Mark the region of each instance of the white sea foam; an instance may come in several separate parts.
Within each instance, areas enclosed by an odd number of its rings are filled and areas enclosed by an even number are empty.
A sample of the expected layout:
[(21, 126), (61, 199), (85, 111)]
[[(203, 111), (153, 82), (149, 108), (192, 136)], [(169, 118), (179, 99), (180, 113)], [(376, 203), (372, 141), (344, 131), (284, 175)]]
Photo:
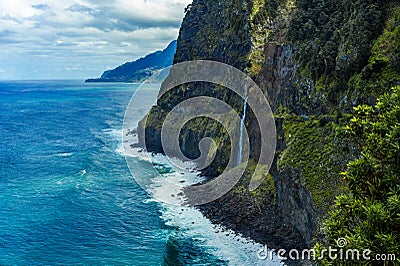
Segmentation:
[(135, 144), (139, 142), (137, 133), (133, 133), (132, 134), (131, 129), (123, 129), (121, 133), (123, 137), (123, 143), (121, 143), (122, 152), (125, 156), (130, 157), (140, 157), (145, 160), (147, 156), (145, 156), (146, 154), (142, 152), (144, 150), (141, 148), (134, 148), (130, 145)]
[(115, 151), (117, 154), (124, 155), (124, 147), (122, 142), (122, 138), (123, 130), (120, 128), (107, 128), (109, 129), (105, 129), (102, 131), (103, 135), (107, 135), (106, 136), (111, 138), (118, 143), (116, 148)]
[(165, 222), (169, 226), (179, 227), (183, 237), (195, 240), (198, 246), (202, 246), (211, 254), (224, 261), (228, 261), (229, 265), (282, 265), (279, 260), (269, 261), (265, 261), (258, 259), (257, 252), (264, 246), (260, 244), (236, 234), (232, 231), (219, 226), (214, 225), (207, 219), (197, 209), (190, 207), (182, 207), (174, 205), (163, 204), (163, 208), (161, 217)]
[[(151, 184), (148, 189), (154, 198), (145, 201), (143, 203), (160, 202), (156, 199), (169, 197), (171, 202), (177, 205), (161, 203), (161, 217), (167, 225), (180, 228), (179, 232), (181, 233), (183, 237), (190, 238), (196, 241), (196, 245), (203, 247), (211, 254), (224, 261), (228, 261), (229, 265), (284, 265), (278, 260), (260, 260), (256, 253), (264, 246), (241, 236), (230, 230), (227, 230), (221, 226), (212, 224), (208, 219), (204, 217), (200, 211), (193, 207), (180, 206), (183, 202), (184, 198), (180, 196), (183, 192), (184, 187), (195, 184), (204, 180), (195, 169), (195, 165), (186, 162), (186, 169), (181, 169), (160, 175), (151, 178)], [(173, 168), (171, 163), (167, 157), (157, 154), (149, 155), (140, 148), (133, 148), (129, 145), (137, 142), (137, 134), (128, 134), (125, 139), (122, 150), (125, 155), (131, 159), (142, 161), (150, 161), (155, 165)], [(123, 134), (129, 132), (124, 130)]]
[(121, 140), (122, 136), (122, 129), (112, 128), (107, 128), (109, 129), (104, 129), (103, 132), (104, 133), (115, 138), (119, 140)]
[[(204, 217), (200, 211), (192, 207), (179, 206), (183, 199), (177, 195), (182, 191), (183, 187), (197, 183), (203, 179), (198, 174), (189, 168), (178, 172), (173, 172), (153, 179), (153, 185), (150, 189), (155, 198), (163, 198), (168, 195), (171, 197), (171, 202), (178, 205), (162, 203), (161, 217), (167, 225), (180, 228), (180, 232), (184, 237), (192, 239), (196, 241), (196, 245), (202, 246), (211, 254), (225, 261), (228, 261), (230, 265), (283, 265), (279, 260), (259, 260), (257, 252), (264, 246), (249, 239), (242, 237), (231, 230), (227, 230), (221, 226), (213, 225), (208, 219)], [(159, 160), (158, 162), (167, 160), (158, 156)], [(177, 187), (182, 188), (177, 190)]]
[(60, 157), (67, 157), (72, 156), (75, 154), (72, 152), (68, 152), (64, 153), (60, 153), (53, 156)]
[[(183, 188), (200, 182), (204, 179), (199, 175), (199, 172), (197, 172), (192, 169), (192, 165), (188, 164), (188, 168), (184, 169), (181, 169), (177, 172), (173, 172), (164, 174), (159, 176), (152, 179), (152, 183), (149, 189), (153, 196), (158, 199), (169, 199), (169, 202), (174, 204), (181, 205), (183, 204), (184, 197), (184, 193)], [(172, 168), (172, 166), (166, 162), (169, 161), (163, 156), (158, 155), (151, 158), (158, 164), (163, 165), (167, 165)]]

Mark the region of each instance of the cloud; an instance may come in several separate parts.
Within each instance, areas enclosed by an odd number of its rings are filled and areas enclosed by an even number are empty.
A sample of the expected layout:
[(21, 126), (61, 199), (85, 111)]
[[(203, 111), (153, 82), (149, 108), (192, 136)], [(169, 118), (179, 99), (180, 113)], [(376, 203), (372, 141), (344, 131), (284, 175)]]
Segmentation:
[(70, 6), (65, 10), (67, 11), (76, 12), (85, 13), (92, 14), (90, 13), (95, 13), (96, 10), (90, 7), (84, 5), (78, 4), (74, 4)]
[[(184, 15), (184, 9), (192, 0), (74, 0), (59, 1), (45, 0), (0, 0), (0, 68), (9, 70), (7, 74), (13, 73), (14, 77), (28, 78), (33, 71), (27, 70), (27, 64), (31, 64), (31, 69), (38, 69), (38, 73), (54, 77), (55, 72), (58, 76), (64, 72), (56, 69), (68, 70), (83, 77), (92, 76), (99, 76), (107, 66), (116, 66), (124, 62), (133, 60), (154, 51), (165, 48), (170, 41), (177, 38), (180, 24)], [(5, 77), (3, 72), (0, 78)]]
[(50, 9), (49, 5), (45, 4), (36, 4), (32, 5), (32, 8), (40, 10), (46, 10)]

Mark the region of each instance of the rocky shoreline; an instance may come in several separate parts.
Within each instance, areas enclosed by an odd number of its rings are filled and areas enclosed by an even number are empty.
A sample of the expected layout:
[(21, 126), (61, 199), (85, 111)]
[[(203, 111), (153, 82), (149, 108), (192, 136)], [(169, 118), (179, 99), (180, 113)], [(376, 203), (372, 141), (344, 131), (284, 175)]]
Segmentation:
[[(275, 210), (264, 210), (254, 206), (248, 205), (252, 199), (245, 194), (228, 193), (227, 195), (211, 203), (197, 207), (206, 218), (210, 220), (213, 224), (220, 225), (227, 229), (230, 229), (244, 237), (249, 238), (268, 247), (268, 248), (277, 250), (281, 248), (287, 250), (294, 248), (301, 250), (305, 248), (303, 240), (299, 232), (294, 229), (293, 226), (283, 222), (282, 219), (277, 219)], [(291, 265), (304, 265), (304, 263), (299, 261), (289, 261), (284, 264)]]
[[(254, 162), (250, 162), (242, 178), (231, 191), (215, 201), (196, 207), (201, 213), (215, 225), (220, 225), (256, 242), (265, 245), (270, 249), (301, 250), (311, 248), (314, 240), (315, 224), (315, 213), (310, 194), (300, 180), (300, 174), (297, 170), (290, 168), (279, 170), (277, 164), (277, 160), (286, 147), (286, 142), (283, 129), (283, 119), (276, 119), (277, 133), (277, 152), (269, 174), (267, 172), (262, 174), (268, 175), (259, 189), (254, 192), (249, 192), (248, 185), (250, 178), (254, 173)], [(155, 134), (150, 134), (151, 138), (146, 143), (146, 151), (158, 153), (162, 153), (162, 148), (154, 138)], [(307, 261), (286, 261), (286, 265), (309, 265)], [(142, 135), (144, 130), (138, 130)]]
[[(337, 3), (333, 1), (272, 1), (233, 1), (195, 0), (188, 8), (180, 30), (174, 64), (192, 60), (213, 60), (233, 66), (246, 73), (258, 84), (267, 99), (276, 118), (277, 148), (274, 161), (269, 173), (267, 168), (262, 174), (266, 175), (265, 181), (257, 191), (250, 192), (247, 185), (260, 155), (260, 130), (257, 119), (250, 109), (246, 112), (244, 123), (249, 133), (250, 153), (250, 165), (243, 180), (228, 193), (219, 199), (197, 208), (211, 221), (275, 249), (312, 248), (315, 243), (325, 243), (323, 223), (327, 218), (337, 196), (348, 193), (348, 188), (341, 174), (359, 152), (350, 138), (343, 133), (344, 126), (349, 122), (354, 106), (364, 103), (373, 103), (373, 99), (392, 86), (398, 84), (400, 77), (398, 70), (398, 52), (395, 39), (386, 37), (396, 34), (395, 23), (398, 19), (399, 9), (397, 5), (377, 5), (360, 0)], [(239, 116), (243, 117), (243, 99), (223, 88), (209, 84), (199, 82), (178, 86), (160, 98), (149, 113), (146, 125), (139, 125), (139, 139), (146, 139), (148, 152), (162, 153), (161, 128), (168, 113), (184, 100), (199, 96), (215, 97), (231, 106)], [(214, 161), (202, 172), (205, 176), (216, 177), (222, 173), (230, 158), (231, 146), (228, 134), (217, 122), (199, 118), (188, 122), (180, 132), (180, 150), (189, 158), (199, 158), (198, 144), (205, 137), (212, 138), (217, 144)], [(375, 14), (375, 20), (365, 20), (371, 14)], [(391, 9), (393, 14), (391, 20), (387, 15)], [(354, 32), (365, 32), (365, 35), (354, 35)], [(384, 23), (388, 23), (387, 29), (384, 33)], [(388, 50), (378, 47), (393, 47)]]

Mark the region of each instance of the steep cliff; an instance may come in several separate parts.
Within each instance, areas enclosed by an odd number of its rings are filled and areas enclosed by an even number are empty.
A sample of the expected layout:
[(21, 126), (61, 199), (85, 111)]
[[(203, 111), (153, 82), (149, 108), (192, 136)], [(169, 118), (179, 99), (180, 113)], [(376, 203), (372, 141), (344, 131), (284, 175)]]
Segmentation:
[[(276, 115), (277, 135), (277, 149), (272, 167), (267, 177), (260, 188), (252, 193), (247, 190), (248, 180), (254, 170), (254, 165), (259, 155), (259, 131), (254, 114), (250, 109), (246, 118), (246, 124), (250, 137), (251, 160), (243, 180), (225, 196), (200, 208), (207, 217), (256, 240), (277, 248), (298, 248), (311, 246), (316, 239), (322, 239), (321, 223), (326, 217), (336, 195), (346, 192), (346, 184), (341, 181), (340, 174), (345, 168), (348, 161), (359, 153), (341, 130), (343, 124), (348, 120), (352, 107), (360, 103), (374, 103), (376, 97), (389, 87), (400, 83), (400, 34), (400, 9), (397, 1), (361, 0), (356, 1), (342, 0), (231, 0), (227, 1), (195, 0), (188, 8), (180, 31), (174, 63), (198, 59), (208, 59), (230, 64), (249, 74), (262, 89)], [(149, 115), (146, 127), (146, 142), (148, 151), (162, 152), (160, 133), (162, 122), (168, 112), (182, 100), (198, 95), (209, 95), (220, 99), (231, 105), (240, 115), (244, 101), (236, 95), (220, 87), (202, 83), (193, 83), (178, 87), (160, 99)], [(212, 165), (202, 172), (211, 177), (220, 174), (226, 165), (230, 147), (228, 134), (213, 120), (199, 118), (188, 123), (180, 135), (182, 151), (190, 158), (195, 158), (200, 154), (197, 145), (203, 137), (213, 137), (218, 145), (216, 157)]]

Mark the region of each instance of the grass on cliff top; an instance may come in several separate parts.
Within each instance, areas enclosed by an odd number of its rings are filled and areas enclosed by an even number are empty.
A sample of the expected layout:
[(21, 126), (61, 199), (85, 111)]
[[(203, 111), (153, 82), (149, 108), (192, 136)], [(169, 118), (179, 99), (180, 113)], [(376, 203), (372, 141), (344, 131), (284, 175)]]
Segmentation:
[(301, 170), (301, 181), (310, 192), (312, 197), (314, 206), (320, 214), (325, 215), (333, 203), (336, 196), (347, 190), (340, 174), (345, 168), (348, 161), (352, 154), (351, 145), (344, 133), (341, 121), (335, 121), (334, 117), (327, 116), (313, 117), (305, 118), (307, 117), (292, 116), (286, 115), (284, 123), (284, 130), (287, 147), (280, 156), (278, 163), (279, 170), (283, 170), (286, 167), (292, 167)]
[[(266, 202), (272, 203), (276, 203), (276, 189), (275, 184), (273, 178), (269, 173), (266, 165), (259, 165), (259, 167), (256, 171), (257, 164), (252, 158), (248, 162), (247, 169), (244, 175), (239, 183), (233, 188), (231, 192), (233, 193), (242, 195), (245, 194), (249, 195), (255, 204), (259, 206)], [(248, 186), (252, 178), (259, 179), (263, 179), (263, 181), (259, 187), (254, 191), (250, 191)]]

